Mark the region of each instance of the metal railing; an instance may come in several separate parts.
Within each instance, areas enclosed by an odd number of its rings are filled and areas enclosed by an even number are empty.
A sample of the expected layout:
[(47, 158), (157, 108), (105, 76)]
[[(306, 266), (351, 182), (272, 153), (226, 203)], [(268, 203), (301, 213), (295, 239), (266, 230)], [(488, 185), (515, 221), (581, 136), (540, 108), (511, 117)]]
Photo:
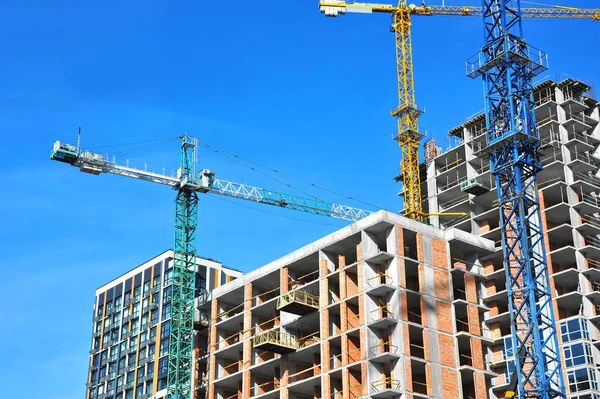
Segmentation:
[(367, 281), (367, 283), (370, 288), (374, 288), (379, 286), (382, 285), (393, 285), (393, 281), (391, 277), (386, 273), (379, 273), (373, 277), (369, 278)]
[(399, 391), (401, 388), (401, 384), (400, 380), (394, 379), (390, 377), (386, 377), (371, 383), (371, 389), (376, 392), (380, 392), (381, 391), (390, 389), (391, 390), (395, 390)]
[(298, 337), (288, 333), (283, 333), (277, 330), (270, 330), (265, 332), (260, 333), (254, 336), (253, 341), (253, 345), (256, 346), (264, 344), (271, 343), (284, 346), (295, 349), (299, 347)]
[(571, 158), (571, 162), (577, 160), (588, 163), (590, 165), (595, 166), (593, 167), (600, 166), (597, 161), (599, 160), (587, 153), (570, 152)]
[(300, 290), (296, 290), (283, 294), (278, 298), (277, 303), (277, 308), (279, 309), (293, 303), (299, 303), (318, 309), (319, 307), (319, 297), (308, 293), (304, 291)]
[(387, 353), (393, 354), (397, 354), (399, 349), (399, 347), (390, 343), (391, 342), (384, 342), (369, 348), (369, 353), (370, 351), (371, 355), (376, 356)]
[(580, 193), (579, 198), (580, 196), (580, 202), (582, 202), (598, 207), (600, 206), (598, 199), (598, 197), (588, 194), (584, 193)]
[(383, 319), (389, 319), (396, 320), (395, 316), (394, 315), (389, 306), (384, 306), (374, 310), (370, 311), (371, 321), (377, 321)]

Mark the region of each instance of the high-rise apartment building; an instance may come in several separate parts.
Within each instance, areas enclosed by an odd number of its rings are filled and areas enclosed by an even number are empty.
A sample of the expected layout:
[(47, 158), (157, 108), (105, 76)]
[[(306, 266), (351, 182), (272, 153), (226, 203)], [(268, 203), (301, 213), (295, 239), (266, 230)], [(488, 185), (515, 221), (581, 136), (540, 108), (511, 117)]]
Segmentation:
[[(590, 87), (581, 81), (567, 79), (559, 83), (547, 79), (535, 87), (535, 105), (538, 127), (543, 146), (540, 158), (544, 168), (538, 175), (538, 184), (551, 284), (565, 379), (569, 398), (600, 399), (599, 381), (600, 345), (598, 330), (600, 323), (600, 228), (600, 202), (598, 198), (600, 190), (598, 147), (600, 143), (600, 105), (590, 94)], [(486, 360), (490, 370), (499, 376), (493, 379), (491, 397), (502, 395), (512, 366), (513, 352), (511, 347), (507, 292), (501, 246), (501, 233), (495, 179), (490, 174), (489, 160), (486, 153), (485, 117), (482, 113), (451, 130), (450, 134), (460, 140), (460, 144), (438, 155), (428, 166), (423, 192), (426, 197), (424, 207), (432, 212), (466, 212), (467, 216), (455, 218), (433, 218), (434, 225), (443, 229), (455, 228), (491, 240), (495, 243), (495, 252), (484, 259), (484, 270), (481, 288), (479, 292), (487, 309), (483, 314), (484, 328), (488, 330), (492, 338), (486, 346)]]
[[(171, 305), (171, 286), (173, 254), (170, 250), (161, 254), (97, 289), (94, 307), (93, 327), (87, 388), (87, 399), (130, 399), (161, 398), (166, 396)], [(197, 257), (197, 283), (198, 301), (207, 292), (221, 285), (240, 277), (241, 272), (224, 267), (218, 262)], [(198, 331), (207, 319), (197, 312), (195, 322)], [(196, 331), (195, 343), (202, 341), (201, 333)]]

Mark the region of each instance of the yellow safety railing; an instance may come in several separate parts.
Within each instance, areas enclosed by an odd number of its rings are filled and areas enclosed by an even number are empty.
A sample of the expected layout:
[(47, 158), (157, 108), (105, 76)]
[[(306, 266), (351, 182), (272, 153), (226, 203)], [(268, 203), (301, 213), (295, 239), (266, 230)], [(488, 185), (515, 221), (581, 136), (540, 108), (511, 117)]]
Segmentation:
[(270, 330), (265, 332), (258, 334), (253, 338), (253, 342), (254, 346), (256, 346), (268, 343), (272, 343), (296, 349), (299, 345), (298, 338), (291, 334), (287, 333), (283, 333), (277, 330)]
[(294, 290), (287, 293), (282, 294), (277, 301), (277, 308), (279, 309), (293, 303), (300, 303), (318, 309), (319, 307), (319, 297), (308, 293), (304, 291), (300, 290)]
[(388, 285), (393, 285), (393, 281), (391, 277), (386, 273), (379, 273), (372, 277), (367, 280), (368, 285), (372, 288), (376, 287), (383, 284)]
[(385, 318), (387, 318), (395, 320), (395, 317), (389, 306), (385, 305), (387, 306), (380, 307), (371, 311), (371, 320), (374, 321), (379, 320)]
[(401, 384), (400, 380), (394, 379), (390, 378), (392, 377), (388, 377), (377, 381), (374, 381), (371, 385), (372, 390), (377, 391), (375, 392), (381, 391), (386, 389), (399, 390), (400, 390)]
[(398, 351), (399, 347), (390, 343), (391, 342), (384, 342), (369, 348), (369, 350), (372, 355), (377, 355), (385, 353), (391, 353), (395, 354), (399, 352)]

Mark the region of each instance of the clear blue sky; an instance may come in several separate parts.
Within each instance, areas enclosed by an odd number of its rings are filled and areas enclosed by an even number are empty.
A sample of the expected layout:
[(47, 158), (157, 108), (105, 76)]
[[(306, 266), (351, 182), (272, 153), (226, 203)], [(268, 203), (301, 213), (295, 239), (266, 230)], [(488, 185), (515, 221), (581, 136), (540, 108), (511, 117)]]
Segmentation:
[[(109, 175), (95, 177), (47, 159), (54, 140), (75, 142), (77, 126), (82, 126), (85, 148), (147, 140), (188, 132), (206, 142), (350, 196), (395, 211), (401, 207), (392, 177), (397, 174), (400, 153), (391, 138), (396, 122), (386, 113), (397, 104), (393, 38), (386, 15), (350, 15), (328, 20), (318, 13), (317, 0), (279, 0), (214, 2), (200, 1), (110, 1), (4, 2), (0, 16), (0, 44), (4, 61), (0, 65), (0, 160), (2, 275), (0, 290), (0, 397), (61, 399), (84, 398), (94, 292), (97, 287), (173, 245), (174, 193), (165, 187)], [(478, 51), (483, 41), (480, 18), (415, 17), (413, 30), (417, 101), (428, 109), (420, 124), (446, 148), (448, 130), (482, 108), (482, 83), (464, 77), (464, 60)], [(246, 272), (331, 232), (347, 223), (244, 202), (230, 203), (215, 197), (201, 197), (198, 245), (200, 253)], [(595, 39), (600, 37), (600, 25), (587, 21), (526, 21), (525, 33), (530, 43), (550, 53), (551, 77), (563, 72), (592, 84), (599, 79)], [(199, 163), (223, 178), (288, 192), (289, 188), (204, 149)], [(134, 159), (176, 168), (178, 161), (177, 142), (131, 154)], [(301, 188), (323, 198), (345, 203), (345, 198), (298, 184)], [(569, 0), (569, 6), (598, 7), (594, 0)], [(479, 4), (473, 0), (447, 0), (445, 4)]]

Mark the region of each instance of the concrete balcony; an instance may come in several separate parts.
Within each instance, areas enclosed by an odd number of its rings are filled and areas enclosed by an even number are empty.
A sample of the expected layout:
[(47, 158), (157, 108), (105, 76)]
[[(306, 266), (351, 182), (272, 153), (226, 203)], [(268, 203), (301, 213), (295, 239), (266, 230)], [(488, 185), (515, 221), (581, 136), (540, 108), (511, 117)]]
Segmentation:
[(388, 363), (393, 360), (400, 358), (399, 347), (386, 342), (372, 347), (368, 351), (369, 355), (368, 360), (375, 363)]
[(375, 276), (367, 279), (367, 292), (373, 295), (380, 296), (395, 290), (396, 288), (392, 279), (388, 274), (384, 273), (379, 273)]
[(374, 310), (370, 312), (369, 317), (369, 326), (375, 328), (385, 328), (395, 324), (398, 322), (395, 316), (389, 307), (385, 306), (387, 307), (382, 307)]
[(389, 377), (385, 377), (380, 380), (375, 381), (371, 383), (370, 390), (370, 398), (390, 398), (398, 396), (402, 393), (400, 380), (393, 379)]

